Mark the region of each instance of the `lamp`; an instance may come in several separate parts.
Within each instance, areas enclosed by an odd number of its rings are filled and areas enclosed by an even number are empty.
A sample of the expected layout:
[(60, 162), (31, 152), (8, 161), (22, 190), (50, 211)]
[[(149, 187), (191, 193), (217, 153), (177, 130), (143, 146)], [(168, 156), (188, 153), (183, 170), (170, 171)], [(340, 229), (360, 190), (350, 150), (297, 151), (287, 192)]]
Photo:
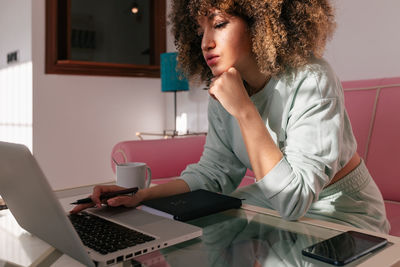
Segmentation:
[(177, 52), (173, 52), (169, 53), (162, 53), (161, 56), (160, 69), (161, 67), (161, 92), (174, 92), (174, 125), (173, 136), (177, 135), (176, 127), (177, 109), (177, 91), (185, 91), (189, 90), (189, 85), (188, 81), (184, 76), (182, 72), (177, 68)]
[[(189, 85), (188, 81), (184, 76), (182, 71), (177, 68), (177, 52), (171, 52), (169, 53), (162, 53), (160, 57), (161, 81), (161, 92), (174, 92), (174, 128), (171, 134), (166, 130), (161, 134), (155, 133), (151, 133), (137, 132), (136, 135), (139, 139), (143, 139), (141, 135), (159, 136), (161, 135), (165, 138), (178, 136), (176, 128), (177, 110), (177, 91), (189, 91)], [(197, 135), (205, 135), (205, 132), (191, 132), (187, 131), (187, 133), (179, 135), (180, 136)]]

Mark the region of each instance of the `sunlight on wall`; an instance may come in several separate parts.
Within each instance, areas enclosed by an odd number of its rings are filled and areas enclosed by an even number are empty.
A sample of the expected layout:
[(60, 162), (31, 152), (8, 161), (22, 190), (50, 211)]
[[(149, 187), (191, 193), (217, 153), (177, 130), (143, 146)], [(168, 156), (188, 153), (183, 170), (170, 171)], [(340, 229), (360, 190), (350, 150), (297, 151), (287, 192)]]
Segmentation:
[(179, 133), (180, 134), (186, 134), (188, 129), (187, 128), (187, 114), (185, 113), (181, 113), (183, 114), (178, 115), (176, 119), (176, 129)]
[(4, 141), (25, 144), (32, 152), (32, 61), (12, 66), (0, 70), (0, 141)]

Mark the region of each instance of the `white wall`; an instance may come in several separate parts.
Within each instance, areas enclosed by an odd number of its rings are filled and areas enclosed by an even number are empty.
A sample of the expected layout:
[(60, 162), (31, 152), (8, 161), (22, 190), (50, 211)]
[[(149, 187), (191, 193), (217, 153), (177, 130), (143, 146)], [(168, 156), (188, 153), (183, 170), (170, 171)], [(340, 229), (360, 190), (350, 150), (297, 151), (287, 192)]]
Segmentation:
[(373, 0), (334, 0), (333, 2), (337, 9), (337, 30), (333, 39), (328, 46), (326, 57), (336, 71), (340, 79), (344, 81), (352, 80), (369, 79), (400, 76), (400, 36), (399, 32), (400, 20), (400, 0), (383, 0), (379, 1)]
[[(28, 148), (32, 149), (32, 90), (31, 37), (31, 0), (0, 0), (0, 140), (25, 144)], [(18, 61), (7, 64), (7, 54), (18, 50)]]
[(30, 28), (31, 22), (31, 0), (0, 0), (0, 69), (7, 67), (7, 54), (19, 50), (19, 63), (31, 61), (31, 32)]
[[(45, 0), (35, 0), (32, 10), (33, 98), (34, 111), (33, 120), (33, 151), (49, 178), (52, 186), (56, 189), (111, 181), (113, 177), (110, 166), (110, 152), (113, 145), (122, 140), (135, 139), (135, 131), (160, 131), (166, 127), (170, 129), (172, 112), (172, 94), (161, 94), (159, 79), (104, 77), (92, 76), (52, 75), (44, 75), (45, 23)], [(396, 0), (375, 1), (371, 0), (335, 0), (338, 7), (338, 29), (333, 41), (329, 45), (326, 55), (342, 80), (370, 79), (375, 78), (399, 76), (399, 36), (396, 32), (400, 21), (395, 12), (400, 10), (400, 2)], [(191, 91), (178, 93), (178, 112), (188, 112), (189, 123), (197, 132), (206, 128), (205, 114), (207, 98), (206, 91)], [(23, 0), (8, 0), (6, 6), (11, 5), (16, 9)], [(168, 40), (168, 51), (174, 51), (173, 43), (169, 35)], [(6, 12), (0, 9), (0, 19)], [(0, 53), (5, 53), (4, 48), (0, 45)], [(0, 7), (3, 7), (4, 0), (0, 0)], [(22, 45), (26, 41), (14, 41)], [(6, 36), (14, 35), (9, 32)], [(3, 35), (0, 41), (3, 44)]]

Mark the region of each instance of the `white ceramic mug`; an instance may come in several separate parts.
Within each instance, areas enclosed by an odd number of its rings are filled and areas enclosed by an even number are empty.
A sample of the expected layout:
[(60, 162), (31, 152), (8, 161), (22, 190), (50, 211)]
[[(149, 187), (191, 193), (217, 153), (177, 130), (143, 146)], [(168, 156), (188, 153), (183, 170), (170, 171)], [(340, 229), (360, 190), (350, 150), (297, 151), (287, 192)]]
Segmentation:
[(129, 162), (121, 164), (116, 166), (116, 184), (119, 186), (128, 188), (137, 187), (140, 189), (143, 189), (149, 187), (151, 180), (151, 170), (145, 163), (137, 162)]

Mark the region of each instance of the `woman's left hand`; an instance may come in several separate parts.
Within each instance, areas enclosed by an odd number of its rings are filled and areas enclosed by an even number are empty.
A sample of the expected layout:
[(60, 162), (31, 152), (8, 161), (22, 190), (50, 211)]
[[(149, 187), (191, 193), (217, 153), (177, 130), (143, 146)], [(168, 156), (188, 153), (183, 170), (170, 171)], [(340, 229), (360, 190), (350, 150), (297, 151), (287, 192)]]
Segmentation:
[(225, 72), (220, 75), (220, 76), (213, 78), (210, 86), (209, 93), (214, 98), (219, 101), (226, 111), (236, 118), (241, 115), (240, 113), (244, 108), (248, 104), (252, 104), (252, 103), (243, 83), (242, 77), (238, 71), (233, 67), (231, 67)]

